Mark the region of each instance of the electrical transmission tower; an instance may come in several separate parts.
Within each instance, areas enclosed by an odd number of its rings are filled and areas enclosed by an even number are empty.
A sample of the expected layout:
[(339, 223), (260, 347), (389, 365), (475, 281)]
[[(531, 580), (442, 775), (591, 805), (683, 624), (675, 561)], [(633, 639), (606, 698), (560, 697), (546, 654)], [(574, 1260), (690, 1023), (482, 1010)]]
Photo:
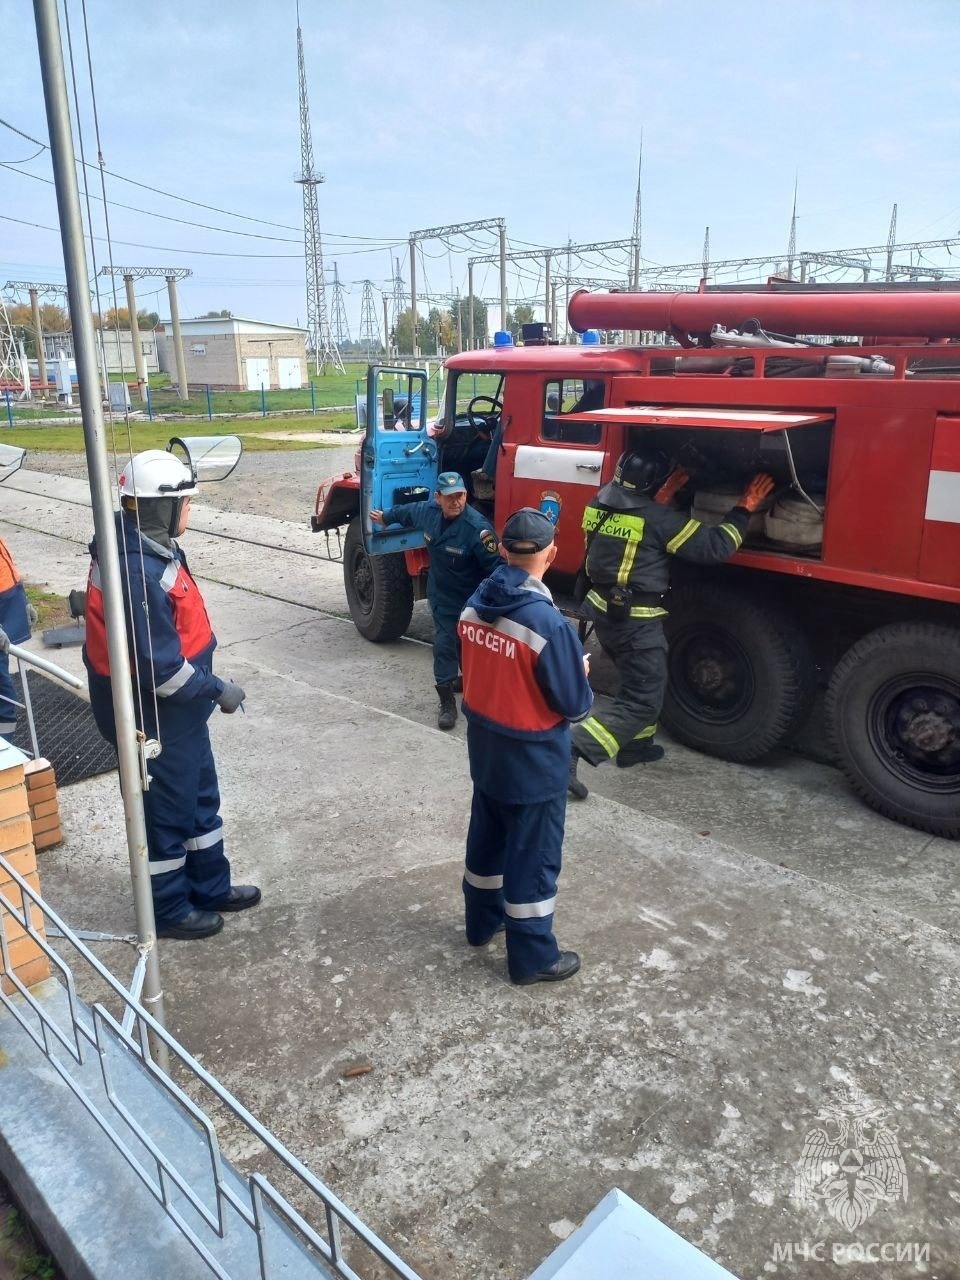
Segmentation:
[(302, 35), (297, 4), (297, 41), (301, 138), (301, 175), (296, 180), (303, 190), (304, 243), (306, 270), (307, 316), (308, 339), (319, 370), (324, 373), (329, 364), (344, 373), (340, 351), (331, 336), (327, 310), (321, 237), (320, 233), (317, 188), (324, 180), (324, 176), (315, 170)]
[(708, 225), (705, 229), (705, 234), (702, 253), (702, 277), (705, 281), (709, 273), (710, 265), (710, 229)]
[(22, 388), (17, 398), (29, 398), (31, 394), (30, 380), (27, 374), (26, 363), (2, 294), (0, 294), (0, 384), (7, 385), (15, 383)]
[(886, 257), (886, 280), (890, 281), (894, 279), (893, 267), (893, 255), (896, 242), (897, 215), (898, 209), (897, 203), (893, 203), (892, 212), (888, 235)]
[(379, 351), (381, 343), (377, 310), (374, 298), (375, 286), (371, 280), (365, 279), (363, 283), (359, 337), (359, 342), (363, 345), (365, 353), (368, 358), (374, 353)]
[(348, 344), (351, 340), (344, 299), (345, 288), (339, 277), (338, 265), (334, 262), (333, 275), (332, 332), (335, 346), (338, 352), (344, 344)]

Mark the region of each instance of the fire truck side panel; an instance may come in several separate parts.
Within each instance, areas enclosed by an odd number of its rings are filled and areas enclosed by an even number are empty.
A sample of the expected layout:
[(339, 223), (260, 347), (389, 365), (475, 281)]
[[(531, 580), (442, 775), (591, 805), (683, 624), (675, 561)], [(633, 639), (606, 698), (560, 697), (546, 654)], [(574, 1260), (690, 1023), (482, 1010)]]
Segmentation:
[(960, 418), (940, 415), (936, 422), (925, 508), (924, 530), (921, 548), (919, 577), (925, 581), (960, 587)]

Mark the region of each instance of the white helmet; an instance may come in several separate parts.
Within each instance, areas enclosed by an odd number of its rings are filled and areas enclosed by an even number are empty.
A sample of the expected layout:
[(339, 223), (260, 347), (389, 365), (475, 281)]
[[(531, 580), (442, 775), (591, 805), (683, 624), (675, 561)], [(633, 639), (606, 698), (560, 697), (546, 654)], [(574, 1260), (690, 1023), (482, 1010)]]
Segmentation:
[(196, 495), (199, 491), (191, 469), (170, 452), (159, 450), (146, 450), (126, 463), (119, 479), (121, 497), (140, 498), (180, 498)]

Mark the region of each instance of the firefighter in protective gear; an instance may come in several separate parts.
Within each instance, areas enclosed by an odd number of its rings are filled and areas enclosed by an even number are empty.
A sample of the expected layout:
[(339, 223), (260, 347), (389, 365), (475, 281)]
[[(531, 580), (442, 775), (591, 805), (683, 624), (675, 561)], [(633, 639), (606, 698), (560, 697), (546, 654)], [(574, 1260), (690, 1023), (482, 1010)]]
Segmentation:
[[(208, 937), (223, 928), (222, 912), (234, 912), (256, 905), (262, 895), (257, 887), (231, 884), (230, 865), (224, 853), (218, 779), (206, 721), (217, 706), (228, 715), (243, 705), (243, 689), (214, 675), (211, 663), (216, 643), (203, 600), (176, 539), (186, 529), (191, 499), (198, 491), (192, 470), (170, 452), (149, 450), (128, 461), (120, 478), (121, 507), (117, 528), (132, 670), (137, 727), (161, 744), (160, 754), (147, 762), (150, 785), (143, 793), (152, 891), (159, 937), (190, 939)], [(116, 747), (116, 732), (99, 565), (95, 540), (90, 546), (92, 560), (88, 581), (84, 656), (94, 716), (101, 734)]]
[(16, 690), (9, 671), (9, 644), (23, 644), (31, 636), (28, 602), (23, 584), (12, 557), (4, 542), (0, 539), (0, 736), (8, 736), (15, 731), (17, 717)]
[(427, 595), (435, 626), (433, 660), (436, 688), (439, 698), (438, 727), (443, 730), (453, 729), (457, 718), (455, 688), (460, 670), (457, 646), (457, 623), (465, 602), (478, 585), (502, 562), (497, 539), (488, 519), (467, 504), (466, 486), (458, 472), (443, 472), (438, 477), (433, 501), (397, 505), (386, 510), (372, 510), (370, 514), (374, 523), (385, 525), (396, 524), (423, 531), (430, 554)]
[(593, 623), (600, 643), (614, 660), (620, 677), (620, 692), (607, 713), (591, 715), (574, 729), (568, 790), (578, 800), (586, 797), (589, 791), (576, 772), (581, 757), (594, 766), (615, 757), (619, 767), (655, 762), (665, 753), (654, 740), (667, 682), (667, 645), (663, 627), (671, 555), (705, 565), (725, 561), (740, 548), (751, 515), (774, 489), (774, 479), (761, 473), (753, 477), (737, 504), (718, 526), (707, 526), (668, 505), (688, 478), (663, 451), (651, 447), (625, 452), (618, 461), (614, 477), (585, 509), (583, 520), (586, 544), (585, 571), (590, 584), (582, 610)]
[(508, 970), (511, 980), (520, 984), (562, 980), (575, 974), (581, 965), (576, 952), (559, 950), (552, 926), (564, 831), (571, 722), (586, 715), (592, 704), (587, 662), (574, 629), (560, 613), (541, 578), (556, 554), (553, 523), (541, 511), (526, 507), (507, 519), (501, 541), (508, 561), (483, 582), (468, 601), (459, 622), (464, 680), (464, 713), (468, 722), (468, 751), (474, 787), (463, 883), (467, 942), (482, 947), (505, 927)]

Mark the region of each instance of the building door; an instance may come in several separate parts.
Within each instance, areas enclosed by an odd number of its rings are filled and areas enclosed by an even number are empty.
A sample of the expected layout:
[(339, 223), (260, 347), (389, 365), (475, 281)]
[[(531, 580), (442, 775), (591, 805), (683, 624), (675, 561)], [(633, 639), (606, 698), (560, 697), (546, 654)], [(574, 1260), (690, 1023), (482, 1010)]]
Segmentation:
[(262, 386), (269, 389), (270, 385), (270, 359), (252, 358), (244, 359), (246, 383), (247, 390), (258, 391)]
[(278, 384), (280, 389), (301, 389), (303, 385), (303, 376), (300, 358), (278, 358)]

